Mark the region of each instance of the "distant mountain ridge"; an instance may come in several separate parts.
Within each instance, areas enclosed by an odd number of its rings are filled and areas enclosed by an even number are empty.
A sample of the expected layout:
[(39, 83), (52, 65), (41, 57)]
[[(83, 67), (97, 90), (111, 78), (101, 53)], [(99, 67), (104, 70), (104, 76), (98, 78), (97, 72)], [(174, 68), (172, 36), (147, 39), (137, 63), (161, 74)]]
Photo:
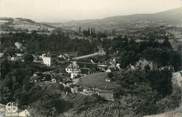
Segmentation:
[(46, 30), (51, 31), (55, 29), (55, 27), (60, 27), (64, 29), (71, 30), (78, 30), (80, 26), (82, 29), (95, 28), (97, 32), (98, 31), (111, 31), (113, 30), (121, 32), (122, 31), (132, 29), (136, 29), (148, 27), (153, 26), (167, 26), (182, 27), (182, 7), (162, 12), (151, 14), (137, 14), (133, 15), (119, 16), (109, 17), (101, 19), (85, 20), (72, 21), (63, 23), (39, 23), (35, 21), (29, 19), (23, 18), (0, 18), (0, 31), (6, 30), (10, 28), (16, 29), (27, 30), (31, 31), (35, 30), (39, 31), (40, 30)]
[(149, 26), (162, 25), (169, 25), (173, 26), (182, 27), (182, 7), (178, 8), (162, 12), (151, 14), (139, 14), (123, 16), (117, 16), (100, 19), (90, 20), (71, 21), (66, 23), (57, 23), (56, 25), (52, 24), (54, 26), (61, 27), (74, 30), (77, 29), (79, 28), (77, 27), (81, 27), (85, 29), (92, 27), (96, 28), (96, 30), (119, 30), (123, 28), (140, 28)]

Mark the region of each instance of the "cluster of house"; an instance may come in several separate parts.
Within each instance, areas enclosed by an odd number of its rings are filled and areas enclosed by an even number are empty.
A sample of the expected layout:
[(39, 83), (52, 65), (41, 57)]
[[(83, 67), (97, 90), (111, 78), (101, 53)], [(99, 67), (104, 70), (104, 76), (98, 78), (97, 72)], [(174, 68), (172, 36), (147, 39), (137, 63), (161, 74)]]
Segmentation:
[[(107, 72), (100, 72), (92, 74), (87, 75), (82, 77), (76, 78), (69, 78), (59, 79), (57, 80), (54, 75), (55, 74), (51, 74), (51, 72), (46, 72), (40, 73), (36, 72), (38, 73), (34, 73), (34, 75), (30, 78), (32, 83), (39, 83), (40, 85), (40, 86), (44, 84), (45, 85), (49, 83), (50, 84), (59, 83), (63, 88), (66, 95), (70, 93), (77, 94), (77, 93), (88, 96), (95, 95), (97, 95), (109, 101), (114, 101), (114, 95), (113, 91), (118, 87), (117, 83), (111, 81), (109, 77)], [(75, 66), (74, 65), (75, 69), (79, 69), (79, 68), (74, 62)], [(68, 67), (72, 67), (74, 66), (70, 66)], [(60, 78), (59, 76), (58, 78)]]
[[(120, 65), (116, 60), (115, 58), (112, 59), (108, 61), (108, 64), (99, 64), (95, 62), (91, 59), (91, 60), (90, 64), (94, 64), (95, 65), (99, 68), (103, 68), (104, 69), (103, 71), (105, 72), (101, 72), (90, 74), (86, 74), (85, 76), (82, 72), (83, 68), (82, 70), (77, 62), (77, 60), (84, 58), (88, 58), (91, 56), (96, 56), (96, 54), (102, 54), (103, 56), (103, 52), (99, 52), (101, 53), (96, 53), (88, 55), (81, 56), (79, 57), (75, 57), (75, 59), (69, 62), (71, 63), (65, 68), (65, 70), (70, 77), (69, 80), (65, 81), (59, 81), (59, 84), (63, 86), (66, 94), (71, 93), (79, 93), (83, 95), (98, 95), (105, 99), (105, 100), (114, 101), (114, 96), (113, 91), (118, 85), (115, 83), (114, 83), (109, 79), (107, 74), (113, 70), (121, 70)], [(51, 81), (55, 78), (54, 77), (46, 78), (44, 73), (41, 74), (35, 73), (31, 79), (35, 82), (33, 83), (42, 82), (47, 82), (56, 83), (56, 79), (55, 82)], [(42, 55), (43, 63), (47, 65), (47, 66), (51, 66), (51, 57), (47, 57), (44, 53), (44, 55)], [(58, 57), (64, 59), (62, 60), (69, 59), (71, 58), (69, 56), (61, 55)], [(91, 83), (91, 87), (90, 85)]]
[(21, 62), (25, 61), (23, 59), (24, 53), (23, 52), (25, 48), (22, 43), (18, 42), (15, 42), (14, 44), (16, 53), (15, 51), (15, 53), (11, 53), (7, 55), (6, 52), (1, 52), (0, 54), (0, 58), (4, 57), (5, 55), (9, 61), (23, 61)]
[(53, 74), (50, 72), (42, 72), (44, 73), (40, 72), (36, 72), (36, 74), (35, 72), (31, 78), (30, 77), (30, 82), (37, 83), (43, 83), (41, 82), (48, 83), (56, 83), (57, 81), (54, 75), (55, 74)]
[(70, 61), (71, 57), (76, 56), (77, 56), (77, 52), (66, 52), (68, 53), (64, 53), (59, 55), (53, 55), (49, 53), (44, 53), (41, 55), (33, 55), (34, 57), (34, 62), (36, 63), (40, 63), (45, 65), (49, 67), (50, 67), (54, 65), (55, 65), (55, 61), (58, 61), (60, 63), (64, 63), (68, 61)]
[(79, 67), (79, 66), (76, 61), (74, 61), (66, 68), (65, 69), (68, 74), (70, 74), (70, 78), (72, 79), (78, 77), (81, 71)]
[(151, 61), (147, 60), (144, 58), (141, 59), (134, 64), (135, 65), (130, 64), (129, 67), (129, 69), (134, 71), (135, 70), (143, 70), (141, 71), (146, 70), (160, 70), (158, 71), (169, 70), (174, 71), (174, 67), (172, 66), (160, 66), (160, 67), (155, 63)]
[(157, 68), (157, 65), (155, 64), (151, 61), (149, 61), (143, 58), (144, 59), (141, 59), (135, 63), (135, 65), (130, 64), (129, 67), (129, 69), (134, 70), (143, 70), (148, 69), (149, 70), (153, 70)]
[[(83, 59), (97, 56), (101, 56), (105, 55), (105, 51), (102, 49), (98, 50), (100, 51), (91, 54), (80, 56), (79, 57), (76, 55), (70, 56), (72, 55), (68, 53), (64, 54), (60, 54), (59, 56), (53, 57), (49, 54), (43, 53), (45, 54), (39, 55), (32, 55), (34, 59), (33, 62), (37, 63), (41, 63), (47, 65), (45, 66), (51, 67), (53, 64), (55, 59), (58, 59), (60, 62), (62, 58), (63, 61), (71, 62), (65, 69), (65, 71), (69, 74), (72, 79), (84, 74), (81, 74), (81, 71), (87, 71), (89, 72), (85, 74), (93, 73), (92, 72), (90, 69), (82, 68), (81, 69), (77, 63), (77, 61)], [(19, 52), (14, 53), (14, 55), (11, 55), (6, 58), (11, 61), (20, 61), (24, 62), (24, 49), (23, 44), (19, 42), (15, 42), (15, 46), (18, 51)], [(108, 65), (99, 64), (92, 61), (88, 63), (91, 64), (92, 64), (96, 66), (103, 71), (110, 72), (111, 72), (112, 69), (120, 69), (120, 65), (117, 63), (115, 59), (112, 59), (109, 63), (109, 65)], [(3, 57), (4, 55), (4, 53), (0, 53), (0, 57)]]
[(111, 72), (113, 70), (121, 70), (120, 63), (117, 62), (116, 58), (114, 58), (110, 60), (109, 63), (108, 68), (107, 66), (106, 72)]
[[(80, 67), (77, 62), (78, 61), (72, 61), (65, 69), (68, 74), (70, 74), (70, 78), (72, 79), (82, 76), (92, 74), (92, 71), (88, 68), (80, 68)], [(112, 59), (107, 62), (109, 63), (103, 64), (98, 63), (94, 62), (91, 58), (91, 63), (89, 64), (94, 65), (98, 68), (99, 72), (100, 71), (109, 73), (110, 72), (114, 70), (114, 71), (119, 70), (121, 70), (120, 64), (117, 62), (115, 58)], [(82, 72), (85, 70), (88, 70), (88, 72), (86, 72), (86, 74)]]

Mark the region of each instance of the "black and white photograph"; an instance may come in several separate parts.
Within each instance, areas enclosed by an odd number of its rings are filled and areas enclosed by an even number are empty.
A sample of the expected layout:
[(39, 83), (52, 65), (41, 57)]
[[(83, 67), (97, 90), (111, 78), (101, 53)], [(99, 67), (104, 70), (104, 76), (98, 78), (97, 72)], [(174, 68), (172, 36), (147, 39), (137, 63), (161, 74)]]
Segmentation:
[(0, 117), (182, 117), (182, 0), (0, 0)]

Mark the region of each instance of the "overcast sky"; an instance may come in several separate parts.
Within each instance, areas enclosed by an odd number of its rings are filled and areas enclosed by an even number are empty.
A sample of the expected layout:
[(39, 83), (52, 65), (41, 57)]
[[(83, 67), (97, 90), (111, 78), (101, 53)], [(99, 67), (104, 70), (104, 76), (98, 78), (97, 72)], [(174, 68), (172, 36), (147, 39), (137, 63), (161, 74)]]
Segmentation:
[(182, 0), (0, 0), (0, 17), (19, 17), (30, 18), (37, 21), (53, 22), (57, 22), (67, 20), (71, 20), (90, 19), (101, 18), (110, 16), (123, 15), (133, 14), (140, 13), (152, 13), (166, 10), (181, 7), (182, 5)]

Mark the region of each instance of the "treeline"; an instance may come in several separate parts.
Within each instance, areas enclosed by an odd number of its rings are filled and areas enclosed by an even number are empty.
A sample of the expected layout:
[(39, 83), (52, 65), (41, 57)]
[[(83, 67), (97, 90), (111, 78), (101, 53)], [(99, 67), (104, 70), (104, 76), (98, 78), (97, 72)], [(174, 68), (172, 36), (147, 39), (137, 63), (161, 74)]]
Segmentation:
[(27, 53), (32, 54), (38, 54), (42, 53), (47, 52), (58, 54), (59, 54), (62, 52), (78, 52), (79, 55), (87, 54), (93, 52), (97, 50), (97, 45), (99, 44), (95, 41), (87, 40), (83, 40), (77, 39), (71, 40), (68, 35), (64, 34), (65, 33), (54, 34), (54, 33), (50, 35), (43, 34), (39, 34), (35, 32), (34, 32), (30, 34), (26, 33), (22, 33), (8, 34), (2, 35), (0, 39), (1, 43), (1, 51), (8, 49), (13, 49), (15, 41), (16, 42), (21, 42), (26, 48)]
[[(136, 40), (129, 39), (126, 37), (121, 37), (119, 38), (115, 38), (115, 39), (111, 41), (111, 48), (109, 51), (111, 56), (112, 55), (113, 55), (118, 58), (118, 60), (123, 68), (125, 68), (129, 65), (131, 64), (133, 65), (139, 60), (143, 58), (149, 61), (151, 61), (159, 67), (169, 66), (174, 67), (175, 70), (179, 70), (182, 64), (182, 61), (180, 52), (174, 51), (170, 43), (168, 38), (160, 39), (155, 39), (155, 38), (151, 40), (141, 40), (140, 42), (134, 41)], [(113, 53), (115, 54), (112, 54)]]

